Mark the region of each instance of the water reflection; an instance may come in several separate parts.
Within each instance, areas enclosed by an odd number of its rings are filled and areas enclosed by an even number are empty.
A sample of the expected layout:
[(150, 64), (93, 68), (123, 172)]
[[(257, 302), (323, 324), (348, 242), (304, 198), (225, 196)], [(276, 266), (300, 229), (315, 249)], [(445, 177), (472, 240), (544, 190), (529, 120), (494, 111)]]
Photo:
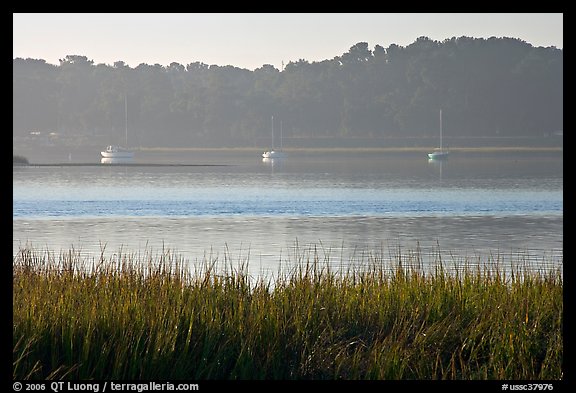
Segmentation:
[[(501, 252), (527, 252), (538, 261), (547, 260), (552, 251), (561, 264), (563, 231), (562, 208), (563, 169), (562, 153), (479, 153), (454, 156), (448, 161), (425, 160), (420, 153), (344, 152), (291, 152), (290, 161), (255, 157), (254, 152), (234, 151), (197, 151), (171, 155), (165, 152), (143, 152), (137, 162), (193, 164), (186, 166), (31, 166), (13, 169), (13, 251), (28, 242), (57, 252), (74, 246), (97, 256), (103, 242), (112, 253), (122, 246), (127, 250), (141, 253), (147, 246), (157, 250), (167, 247), (184, 254), (189, 261), (201, 260), (206, 252), (231, 252), (234, 259), (247, 253), (255, 276), (262, 270), (276, 272), (280, 261), (297, 260), (300, 254), (293, 246), (297, 242), (303, 251), (315, 248), (344, 264), (362, 254), (389, 254), (389, 250), (420, 250), (432, 258), (439, 247), (451, 262)], [(132, 160), (102, 159), (102, 164), (130, 164)]]
[(428, 161), (429, 164), (438, 169), (438, 173), (439, 175), (438, 177), (440, 181), (442, 181), (443, 175), (443, 167), (444, 163), (449, 159), (445, 158), (441, 159), (429, 158)]
[(273, 273), (278, 271), (279, 262), (287, 269), (302, 260), (302, 253), (317, 252), (320, 260), (346, 266), (351, 263), (369, 263), (372, 257), (379, 256), (386, 261), (396, 261), (401, 253), (405, 262), (409, 262), (413, 253), (421, 253), (417, 256), (424, 266), (432, 267), (440, 254), (448, 269), (463, 262), (496, 263), (512, 264), (520, 262), (536, 268), (546, 264), (557, 266), (562, 265), (562, 218), (556, 217), (518, 217), (427, 217), (405, 218), (369, 217), (248, 217), (112, 218), (37, 220), (15, 220), (13, 224), (13, 253), (28, 243), (39, 248), (49, 248), (57, 253), (72, 248), (82, 251), (83, 255), (97, 257), (104, 243), (109, 254), (121, 249), (137, 253), (148, 249), (155, 252), (170, 249), (191, 263), (202, 260), (208, 252), (223, 262), (227, 252), (231, 262), (236, 262), (241, 255), (247, 257), (251, 274), (258, 277), (263, 271)]
[(284, 167), (286, 160), (287, 159), (283, 156), (279, 157), (269, 158), (262, 158), (262, 160), (263, 164), (270, 168), (274, 170), (280, 169)]

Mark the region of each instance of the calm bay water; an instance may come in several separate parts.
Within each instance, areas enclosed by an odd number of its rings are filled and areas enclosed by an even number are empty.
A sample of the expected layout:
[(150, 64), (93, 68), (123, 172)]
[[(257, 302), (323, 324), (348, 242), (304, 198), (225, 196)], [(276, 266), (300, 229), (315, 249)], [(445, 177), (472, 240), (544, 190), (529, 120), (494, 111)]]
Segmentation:
[(185, 154), (140, 152), (136, 162), (183, 164), (179, 166), (43, 166), (15, 167), (13, 171), (13, 255), (26, 244), (59, 252), (73, 248), (88, 256), (98, 256), (104, 246), (106, 256), (120, 251), (160, 253), (169, 248), (193, 264), (209, 257), (234, 263), (249, 260), (249, 270), (255, 275), (277, 271), (280, 264), (285, 267), (316, 252), (321, 259), (344, 265), (365, 262), (368, 256), (380, 256), (384, 259), (395, 259), (399, 253), (419, 252), (424, 263), (432, 262), (440, 250), (444, 262), (461, 263), (497, 256), (505, 261), (521, 260), (534, 266), (561, 265), (563, 252), (563, 152), (468, 153), (456, 152), (446, 162), (429, 162), (424, 154), (376, 152), (349, 153), (343, 152), (293, 152), (280, 162), (264, 162), (256, 153), (227, 151), (205, 152), (198, 151)]

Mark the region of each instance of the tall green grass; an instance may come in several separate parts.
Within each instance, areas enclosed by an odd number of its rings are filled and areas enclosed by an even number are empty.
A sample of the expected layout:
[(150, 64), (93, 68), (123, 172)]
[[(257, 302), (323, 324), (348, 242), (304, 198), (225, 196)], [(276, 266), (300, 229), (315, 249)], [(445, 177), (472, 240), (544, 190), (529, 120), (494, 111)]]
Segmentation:
[(13, 378), (18, 379), (455, 379), (530, 379), (554, 380), (563, 379), (563, 283), (561, 271), (536, 272), (520, 269), (507, 273), (480, 265), (449, 273), (440, 262), (432, 272), (403, 267), (400, 260), (391, 266), (379, 258), (370, 258), (363, 268), (336, 271), (315, 253), (294, 263), (295, 267), (279, 274), (272, 282), (250, 280), (245, 261), (235, 266), (228, 260), (220, 270), (216, 259), (207, 258), (201, 266), (191, 269), (181, 257), (166, 250), (157, 255), (120, 253), (90, 261), (74, 250), (59, 254), (23, 248), (13, 260)]

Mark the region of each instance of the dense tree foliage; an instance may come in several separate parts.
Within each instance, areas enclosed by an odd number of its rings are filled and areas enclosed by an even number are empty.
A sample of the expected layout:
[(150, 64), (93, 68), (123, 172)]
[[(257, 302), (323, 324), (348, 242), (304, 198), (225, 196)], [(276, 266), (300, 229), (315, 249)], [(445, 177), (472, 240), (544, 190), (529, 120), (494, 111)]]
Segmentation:
[(208, 65), (198, 62), (185, 65), (172, 62), (169, 66), (141, 64), (132, 69), (120, 60), (111, 65), (95, 64), (85, 56), (70, 55), (60, 60), (59, 66), (48, 64), (43, 59), (13, 59), (13, 137), (26, 137), (32, 132), (47, 134), (53, 132), (79, 142), (100, 139), (114, 142), (123, 140), (126, 119), (130, 127), (130, 145), (137, 146), (203, 146), (223, 143), (229, 146), (266, 145), (270, 138), (270, 116), (282, 122), (284, 134), (292, 138), (350, 136), (359, 137), (408, 136), (428, 136), (437, 134), (439, 109), (443, 109), (445, 136), (540, 136), (563, 129), (563, 51), (556, 48), (535, 47), (521, 40), (509, 38), (478, 39), (467, 37), (452, 38), (440, 42), (422, 36), (406, 47), (391, 44), (387, 49), (377, 44), (372, 51), (366, 42), (355, 43), (348, 52), (329, 60), (311, 63), (303, 59), (288, 63), (282, 71), (268, 64), (252, 71), (231, 66)]

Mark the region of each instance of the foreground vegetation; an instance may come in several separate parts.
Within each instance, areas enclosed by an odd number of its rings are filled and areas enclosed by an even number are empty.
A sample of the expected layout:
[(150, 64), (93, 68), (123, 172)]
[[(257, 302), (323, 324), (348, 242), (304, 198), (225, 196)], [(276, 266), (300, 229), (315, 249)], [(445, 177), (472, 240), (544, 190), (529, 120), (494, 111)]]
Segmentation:
[(496, 379), (557, 380), (563, 378), (563, 281), (561, 271), (535, 272), (519, 269), (506, 273), (477, 265), (458, 272), (448, 272), (440, 263), (430, 274), (416, 268), (404, 268), (400, 259), (392, 267), (381, 259), (370, 257), (365, 266), (338, 273), (313, 253), (305, 260), (294, 261), (297, 267), (268, 282), (250, 280), (245, 264), (218, 270), (216, 261), (206, 260), (202, 267), (187, 270), (185, 261), (168, 251), (154, 256), (122, 253), (89, 261), (73, 250), (57, 255), (22, 248), (13, 261), (13, 378), (18, 379), (436, 379)]

